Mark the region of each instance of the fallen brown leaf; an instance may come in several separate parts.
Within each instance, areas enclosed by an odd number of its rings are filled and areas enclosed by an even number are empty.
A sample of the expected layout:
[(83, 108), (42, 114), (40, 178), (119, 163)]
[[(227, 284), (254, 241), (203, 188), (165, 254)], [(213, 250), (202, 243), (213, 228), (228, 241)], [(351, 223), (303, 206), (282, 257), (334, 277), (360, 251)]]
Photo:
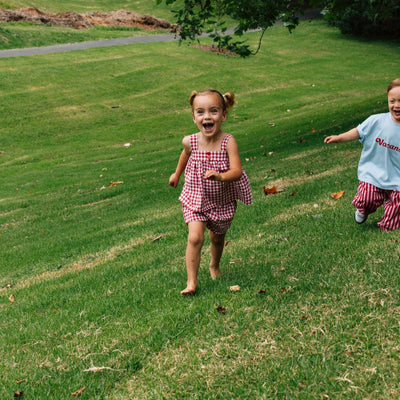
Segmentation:
[(72, 397), (76, 397), (79, 396), (85, 391), (86, 387), (84, 387), (71, 394)]
[(239, 291), (240, 291), (240, 286), (238, 285), (232, 285), (234, 286), (230, 286), (230, 291), (234, 292)]
[(297, 191), (293, 190), (289, 195), (289, 196), (293, 196), (298, 193)]
[(110, 182), (108, 186), (106, 187), (111, 187), (119, 185), (125, 183), (122, 181), (117, 181), (113, 182)]
[(265, 195), (269, 195), (277, 193), (277, 187), (275, 186), (269, 187), (269, 188), (265, 186), (263, 186), (263, 190)]
[(262, 289), (258, 291), (258, 294), (265, 294), (266, 292), (266, 290), (264, 289)]
[(160, 235), (155, 237), (154, 237), (151, 242), (153, 243), (159, 240), (165, 236), (166, 235)]
[(24, 392), (22, 391), (18, 391), (14, 393), (14, 398), (18, 398), (22, 397)]
[(15, 299), (15, 297), (12, 293), (9, 298), (9, 301), (12, 303), (14, 303)]
[(333, 199), (339, 199), (344, 196), (345, 191), (339, 191), (335, 193), (332, 193), (331, 196)]
[(226, 312), (226, 308), (220, 305), (217, 306), (217, 311), (222, 314), (225, 314)]
[(265, 195), (268, 195), (280, 193), (284, 191), (283, 189), (279, 189), (275, 186), (269, 187), (263, 186), (263, 190)]

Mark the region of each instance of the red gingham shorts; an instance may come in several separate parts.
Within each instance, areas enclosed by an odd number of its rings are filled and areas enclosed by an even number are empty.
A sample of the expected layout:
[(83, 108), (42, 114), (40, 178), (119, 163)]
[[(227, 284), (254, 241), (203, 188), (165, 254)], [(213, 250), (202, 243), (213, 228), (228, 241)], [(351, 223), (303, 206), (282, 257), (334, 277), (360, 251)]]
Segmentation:
[(236, 201), (223, 206), (202, 212), (193, 211), (183, 204), (183, 212), (185, 223), (187, 224), (191, 222), (196, 221), (206, 222), (206, 227), (215, 234), (222, 235), (226, 234), (231, 225), (237, 206)]

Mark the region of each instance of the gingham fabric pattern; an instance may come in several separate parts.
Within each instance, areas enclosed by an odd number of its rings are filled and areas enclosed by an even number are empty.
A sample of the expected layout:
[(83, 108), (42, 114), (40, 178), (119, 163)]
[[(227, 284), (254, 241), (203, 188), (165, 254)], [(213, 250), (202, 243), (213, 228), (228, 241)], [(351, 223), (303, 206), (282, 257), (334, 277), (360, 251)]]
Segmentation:
[(223, 235), (227, 232), (231, 225), (237, 206), (236, 201), (228, 204), (220, 207), (203, 212), (196, 212), (191, 210), (183, 204), (183, 212), (185, 223), (188, 224), (194, 221), (201, 221), (206, 223), (206, 227), (211, 231), (219, 235)]
[(197, 150), (198, 146), (198, 134), (194, 134), (189, 137), (192, 151), (185, 170), (185, 183), (179, 199), (184, 205), (193, 211), (202, 212), (213, 209), (217, 209), (223, 206), (239, 200), (245, 204), (252, 204), (252, 197), (250, 184), (247, 176), (243, 170), (240, 180), (233, 182), (221, 182), (208, 180), (204, 179), (205, 172), (209, 170), (214, 170), (220, 173), (226, 172), (230, 169), (229, 160), (226, 147), (231, 135), (226, 135), (221, 144), (221, 151), (214, 151), (210, 152)]
[(389, 231), (397, 229), (400, 227), (400, 192), (396, 190), (387, 190), (378, 188), (372, 184), (360, 181), (356, 195), (351, 203), (362, 213), (368, 215), (376, 211), (378, 207), (384, 204), (384, 213), (381, 220), (378, 222), (378, 226), (385, 231)]

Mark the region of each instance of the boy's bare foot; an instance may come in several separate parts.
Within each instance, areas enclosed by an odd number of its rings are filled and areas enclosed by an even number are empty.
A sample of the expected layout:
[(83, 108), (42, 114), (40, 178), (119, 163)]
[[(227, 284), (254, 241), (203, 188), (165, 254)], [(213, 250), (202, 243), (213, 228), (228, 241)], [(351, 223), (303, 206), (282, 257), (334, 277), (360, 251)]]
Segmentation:
[(215, 279), (221, 277), (221, 272), (219, 267), (215, 268), (210, 266), (210, 275), (212, 279)]

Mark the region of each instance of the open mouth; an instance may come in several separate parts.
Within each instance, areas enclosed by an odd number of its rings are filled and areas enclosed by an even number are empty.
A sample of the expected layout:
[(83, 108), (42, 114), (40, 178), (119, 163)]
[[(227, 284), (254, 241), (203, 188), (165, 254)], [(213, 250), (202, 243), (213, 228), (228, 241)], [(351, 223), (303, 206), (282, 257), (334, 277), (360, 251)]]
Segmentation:
[(211, 131), (213, 129), (214, 125), (214, 123), (210, 123), (212, 122), (208, 123), (204, 123), (203, 126), (206, 131)]

